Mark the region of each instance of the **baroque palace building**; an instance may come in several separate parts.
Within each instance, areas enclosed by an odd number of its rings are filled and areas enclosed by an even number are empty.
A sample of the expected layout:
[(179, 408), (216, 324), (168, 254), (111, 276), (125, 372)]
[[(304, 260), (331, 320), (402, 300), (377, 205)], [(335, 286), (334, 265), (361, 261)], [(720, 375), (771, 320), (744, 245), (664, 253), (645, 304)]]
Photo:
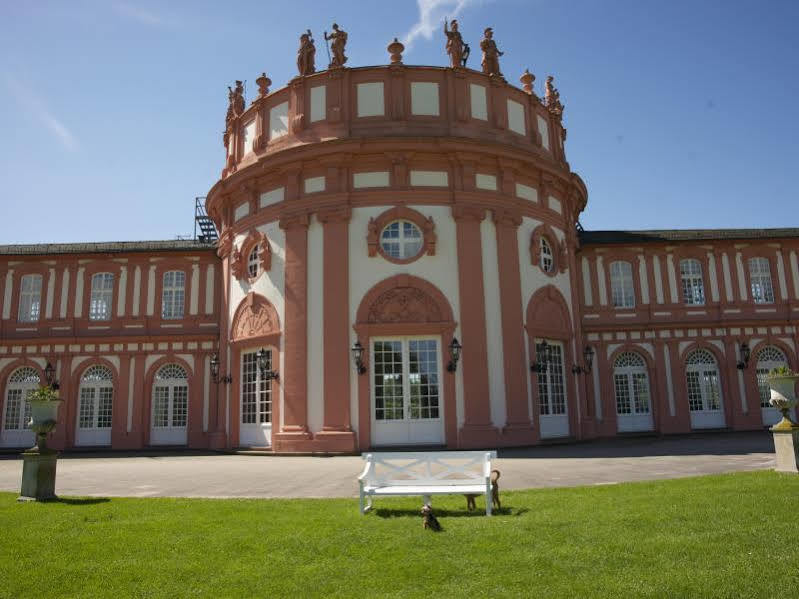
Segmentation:
[(260, 94), (246, 107), (240, 85), (231, 91), (225, 134), (226, 163), (205, 204), (219, 240), (0, 246), (0, 347), (1, 447), (19, 448), (33, 445), (24, 399), (26, 391), (55, 378), (65, 401), (52, 447), (132, 449), (170, 445), (198, 448), (270, 447), (276, 452), (352, 452), (378, 446), (422, 445), (464, 448), (530, 445), (557, 438), (584, 439), (642, 432), (683, 433), (699, 429), (758, 429), (778, 419), (768, 404), (763, 374), (776, 365), (797, 366), (799, 298), (799, 230), (583, 231), (578, 220), (587, 203), (587, 188), (565, 159), (561, 102), (550, 77), (543, 100), (533, 90), (534, 77), (525, 71), (518, 89), (503, 79), (490, 45), (483, 46), (483, 72), (467, 69), (449, 44), (453, 67), (405, 66), (398, 41), (389, 45), (390, 65), (345, 69), (340, 38), (330, 69), (315, 73), (306, 35), (297, 64), (301, 75), (274, 92), (265, 74), (258, 81)]

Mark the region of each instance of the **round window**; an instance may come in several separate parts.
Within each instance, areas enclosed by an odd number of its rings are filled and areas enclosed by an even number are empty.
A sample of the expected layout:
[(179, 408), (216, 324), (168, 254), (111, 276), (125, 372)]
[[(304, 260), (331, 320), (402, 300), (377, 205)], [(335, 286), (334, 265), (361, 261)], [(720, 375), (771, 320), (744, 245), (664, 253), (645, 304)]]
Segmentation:
[(415, 257), (421, 250), (423, 246), (423, 236), (422, 232), (414, 223), (404, 220), (400, 220), (389, 223), (382, 231), (380, 237), (380, 242), (381, 248), (384, 254), (389, 257), (402, 260)]
[(259, 255), (260, 244), (256, 244), (252, 249), (248, 257), (248, 265), (247, 263), (249, 278), (254, 278), (258, 276), (260, 268), (260, 264)]
[(542, 236), (540, 240), (540, 266), (544, 271), (548, 273), (552, 272), (554, 265), (554, 256), (549, 242)]

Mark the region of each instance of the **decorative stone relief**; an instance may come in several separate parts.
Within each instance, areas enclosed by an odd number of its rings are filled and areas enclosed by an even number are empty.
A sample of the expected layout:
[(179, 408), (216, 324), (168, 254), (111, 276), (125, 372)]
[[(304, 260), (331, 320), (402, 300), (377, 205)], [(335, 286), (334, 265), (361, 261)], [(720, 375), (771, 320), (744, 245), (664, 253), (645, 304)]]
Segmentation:
[(379, 296), (370, 308), (368, 316), (368, 323), (411, 323), (442, 322), (442, 317), (439, 307), (433, 298), (420, 289), (413, 287), (398, 287), (385, 292)]
[(237, 309), (233, 322), (232, 331), (233, 340), (239, 340), (260, 337), (280, 332), (280, 326), (276, 310), (263, 296), (250, 292)]

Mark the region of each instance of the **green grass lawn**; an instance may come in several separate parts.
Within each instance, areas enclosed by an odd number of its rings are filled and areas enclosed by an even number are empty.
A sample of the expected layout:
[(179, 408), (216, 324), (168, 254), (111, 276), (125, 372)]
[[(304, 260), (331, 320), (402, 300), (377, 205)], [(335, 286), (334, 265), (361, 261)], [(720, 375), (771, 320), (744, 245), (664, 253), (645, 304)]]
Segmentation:
[(356, 499), (310, 500), (80, 499), (67, 499), (47, 504), (17, 504), (15, 494), (0, 494), (0, 596), (5, 597), (238, 597), (377, 596), (462, 597), (796, 597), (799, 592), (799, 532), (795, 523), (799, 500), (799, 477), (768, 472), (756, 472), (647, 483), (502, 493), (503, 510), (491, 518), (466, 512), (463, 496), (435, 498), (434, 505), (445, 531), (437, 534), (422, 529), (418, 498), (376, 499), (374, 512), (360, 517)]

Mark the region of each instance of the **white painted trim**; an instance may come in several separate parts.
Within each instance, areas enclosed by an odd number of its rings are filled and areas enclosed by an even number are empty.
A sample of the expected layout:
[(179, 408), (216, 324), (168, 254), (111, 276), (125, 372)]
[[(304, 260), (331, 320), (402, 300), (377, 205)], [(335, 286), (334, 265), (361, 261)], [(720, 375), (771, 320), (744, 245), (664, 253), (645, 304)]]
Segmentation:
[(497, 177), (493, 175), (487, 174), (483, 174), (479, 173), (475, 175), (475, 182), (476, 188), (485, 190), (496, 191), (497, 189)]
[(667, 254), (667, 269), (671, 302), (674, 304), (678, 303), (678, 291), (675, 268), (674, 259), (673, 254)]
[(70, 272), (69, 268), (64, 268), (62, 275), (61, 302), (59, 312), (59, 318), (65, 319), (67, 315), (67, 310), (68, 296), (70, 276)]
[(725, 297), (728, 302), (733, 302), (733, 288), (731, 280), (731, 272), (730, 268), (729, 259), (727, 253), (722, 253), (722, 264), (723, 276), (725, 287)]
[(515, 187), (517, 196), (532, 202), (538, 202), (537, 190), (534, 188), (520, 183), (516, 183)]
[(360, 83), (356, 85), (357, 103), (357, 117), (383, 116), (385, 112), (384, 91), (384, 86), (383, 82), (370, 82), (366, 83)]
[(133, 298), (132, 315), (136, 317), (139, 316), (140, 308), (141, 282), (141, 270), (139, 266), (136, 266), (134, 273), (134, 285)]
[(128, 274), (126, 266), (121, 266), (121, 271), (119, 285), (117, 316), (122, 317), (124, 316), (126, 307), (126, 295)]
[(271, 108), (269, 114), (269, 141), (273, 140), (288, 134), (289, 128), (289, 116), (288, 118), (289, 107), (288, 102), (284, 102)]
[(716, 262), (713, 253), (709, 252), (705, 255), (707, 256), (708, 271), (708, 275), (710, 283), (711, 293), (711, 300), (714, 302), (718, 302), (720, 297), (719, 288), (719, 283), (716, 268)]
[(471, 115), (473, 119), (488, 120), (487, 111), (487, 100), (486, 87), (478, 84), (470, 83), (470, 99)]
[(215, 265), (212, 263), (207, 266), (206, 273), (205, 305), (205, 314), (209, 315), (213, 313), (214, 305), (214, 285)]
[(735, 260), (738, 276), (739, 289), (742, 301), (747, 301), (748, 297), (748, 293), (746, 287), (746, 278), (743, 264), (742, 260), (742, 256), (741, 252), (736, 252), (735, 256)]
[(76, 318), (80, 318), (82, 313), (82, 307), (83, 301), (82, 301), (84, 289), (84, 277), (85, 267), (79, 267), (77, 272), (75, 305), (73, 315)]
[(353, 178), (353, 188), (358, 189), (364, 188), (387, 187), (390, 185), (389, 171), (374, 171), (372, 172), (364, 172), (354, 173)]
[(608, 306), (608, 301), (607, 290), (605, 277), (604, 264), (604, 259), (602, 256), (598, 256), (596, 262), (598, 284), (598, 288), (600, 303), (601, 306)]
[(310, 122), (312, 123), (326, 119), (326, 85), (318, 85), (310, 89)]
[(439, 103), (439, 87), (438, 83), (434, 82), (413, 81), (411, 84), (411, 112), (413, 115), (428, 116), (439, 116), (440, 112)]
[(638, 255), (639, 278), (641, 290), (641, 304), (650, 304), (650, 299), (647, 272), (646, 269), (646, 259), (644, 255)]
[(777, 271), (779, 283), (780, 295), (780, 300), (784, 301), (788, 299), (787, 283), (786, 278), (784, 261), (781, 252), (777, 252)]
[(508, 129), (521, 135), (526, 135), (526, 126), (524, 108), (522, 104), (511, 99), (507, 99)]
[(260, 195), (259, 201), (259, 205), (261, 208), (277, 203), (284, 201), (284, 197), (285, 187), (278, 187), (278, 188), (265, 192)]
[(581, 259), (581, 265), (583, 282), (584, 300), (585, 306), (589, 307), (593, 305), (592, 288), (590, 276), (590, 265), (587, 257), (583, 256)]
[(56, 271), (53, 267), (48, 270), (48, 281), (46, 293), (46, 298), (45, 319), (51, 319), (52, 315), (54, 300), (54, 290), (56, 274)]
[(150, 265), (149, 269), (148, 278), (147, 308), (146, 316), (154, 316), (155, 287), (155, 275), (156, 265)]

